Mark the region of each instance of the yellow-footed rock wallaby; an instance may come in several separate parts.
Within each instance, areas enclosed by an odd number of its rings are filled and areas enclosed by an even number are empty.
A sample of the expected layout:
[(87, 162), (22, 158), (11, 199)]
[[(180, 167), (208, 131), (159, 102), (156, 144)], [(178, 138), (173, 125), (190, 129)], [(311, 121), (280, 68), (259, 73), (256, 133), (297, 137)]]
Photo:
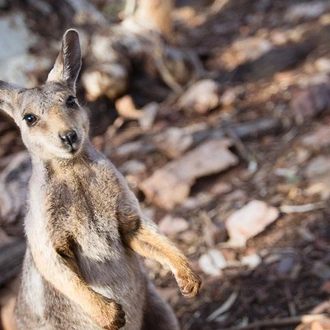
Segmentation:
[(89, 139), (89, 120), (86, 112), (77, 102), (75, 85), (81, 66), (81, 53), (78, 34), (75, 30), (68, 30), (63, 37), (62, 48), (45, 84), (35, 88), (27, 89), (0, 81), (0, 107), (12, 117), (20, 128), (23, 141), (31, 155), (33, 170), (29, 185), (28, 208), (25, 224), (27, 247), (23, 268), (21, 285), (14, 309), (14, 317), (17, 329), (24, 330), (96, 330), (100, 329), (149, 330), (178, 330), (179, 326), (173, 311), (162, 299), (146, 275), (139, 256), (156, 260), (170, 267), (183, 295), (189, 297), (196, 296), (202, 282), (191, 268), (186, 258), (167, 238), (160, 234), (155, 224), (143, 215), (135, 195), (130, 191), (125, 180), (108, 159), (94, 148)]

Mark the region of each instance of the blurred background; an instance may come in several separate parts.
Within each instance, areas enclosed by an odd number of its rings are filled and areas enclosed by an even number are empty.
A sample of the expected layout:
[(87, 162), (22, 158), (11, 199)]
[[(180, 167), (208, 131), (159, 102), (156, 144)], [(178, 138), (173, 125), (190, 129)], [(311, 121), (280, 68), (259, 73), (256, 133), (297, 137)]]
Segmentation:
[[(330, 1), (270, 0), (0, 0), (0, 79), (26, 87), (33, 87), (45, 81), (60, 48), (62, 35), (68, 27), (79, 30), (83, 54), (83, 65), (78, 86), (78, 100), (90, 113), (92, 143), (108, 156), (125, 176), (131, 188), (140, 200), (144, 212), (158, 223), (160, 229), (184, 251), (203, 280), (203, 286), (197, 298), (190, 300), (183, 299), (169, 270), (150, 260), (145, 261), (149, 274), (163, 296), (173, 307), (184, 330), (247, 329), (321, 330), (330, 328), (330, 233), (328, 201), (330, 194)], [(7, 299), (17, 291), (20, 269), (25, 248), (23, 226), (27, 182), (30, 176), (31, 164), (15, 124), (1, 111), (0, 116), (0, 306), (5, 306)]]

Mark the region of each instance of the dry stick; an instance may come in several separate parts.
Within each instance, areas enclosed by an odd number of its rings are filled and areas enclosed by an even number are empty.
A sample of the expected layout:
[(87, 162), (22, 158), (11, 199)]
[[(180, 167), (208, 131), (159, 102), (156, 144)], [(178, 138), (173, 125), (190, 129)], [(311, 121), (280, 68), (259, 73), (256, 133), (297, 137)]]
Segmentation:
[(209, 129), (205, 131), (199, 132), (193, 135), (194, 145), (197, 145), (201, 142), (207, 139), (212, 138), (219, 138), (225, 136), (229, 128), (235, 133), (238, 138), (242, 139), (255, 138), (262, 135), (273, 133), (283, 128), (281, 120), (277, 118), (264, 118), (254, 121), (235, 124), (225, 126), (220, 125), (212, 129)]
[(25, 242), (21, 240), (18, 240), (11, 243), (5, 245), (0, 248), (0, 286), (4, 284), (7, 281), (14, 276), (19, 272), (21, 268), (24, 255), (26, 246), (25, 247)]
[(270, 327), (284, 326), (297, 324), (302, 323), (309, 323), (315, 321), (321, 321), (327, 319), (327, 315), (325, 314), (308, 314), (310, 315), (305, 315), (289, 317), (284, 318), (280, 319), (264, 320), (251, 323), (245, 326), (239, 327), (223, 328), (220, 330), (252, 330), (261, 328)]
[(234, 130), (230, 128), (227, 129), (227, 134), (232, 140), (239, 154), (244, 160), (248, 162), (249, 171), (254, 173), (257, 170), (258, 166), (256, 158), (247, 147), (243, 144), (242, 140), (238, 137)]
[(155, 49), (152, 53), (154, 61), (155, 64), (161, 76), (164, 81), (177, 95), (181, 95), (182, 94), (184, 90), (182, 86), (177, 82), (175, 78), (167, 68), (163, 60), (163, 56), (161, 55), (165, 52), (164, 51), (159, 49)]
[[(208, 139), (225, 137), (229, 128), (234, 131), (237, 137), (241, 139), (249, 139), (268, 134), (275, 133), (283, 128), (282, 122), (276, 118), (264, 118), (256, 121), (223, 126), (220, 125), (213, 128), (208, 128), (204, 131), (201, 131), (193, 134), (193, 142), (192, 149), (202, 142)], [(137, 141), (128, 142), (119, 147), (109, 148), (106, 154), (109, 155), (113, 153), (122, 156), (133, 156), (137, 154), (145, 154), (157, 151), (156, 145), (152, 142), (152, 138), (160, 132), (145, 135), (144, 137)]]

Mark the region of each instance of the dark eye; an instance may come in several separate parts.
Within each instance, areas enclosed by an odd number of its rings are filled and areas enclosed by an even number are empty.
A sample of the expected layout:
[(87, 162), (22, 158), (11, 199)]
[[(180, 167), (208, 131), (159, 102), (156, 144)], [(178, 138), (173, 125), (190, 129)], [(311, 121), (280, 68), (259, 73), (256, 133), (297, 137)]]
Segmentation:
[(38, 119), (35, 115), (31, 114), (26, 114), (25, 116), (24, 114), (23, 121), (24, 119), (29, 127), (30, 127), (36, 124), (36, 123)]
[(68, 107), (72, 107), (76, 104), (75, 100), (75, 97), (71, 95), (67, 98), (66, 103), (66, 104)]

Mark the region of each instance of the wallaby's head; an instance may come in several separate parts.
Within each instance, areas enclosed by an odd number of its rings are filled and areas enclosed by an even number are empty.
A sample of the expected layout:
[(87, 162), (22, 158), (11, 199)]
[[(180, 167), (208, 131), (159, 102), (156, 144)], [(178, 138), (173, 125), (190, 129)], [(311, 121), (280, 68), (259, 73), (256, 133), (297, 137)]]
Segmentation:
[(76, 97), (76, 82), (81, 66), (81, 53), (78, 33), (74, 30), (68, 30), (63, 37), (62, 48), (58, 56), (45, 84), (36, 88), (28, 89), (0, 81), (0, 109), (2, 109), (12, 117), (20, 128), (23, 140), (25, 144), (31, 153), (45, 160), (56, 159), (69, 159), (74, 157), (79, 154), (88, 138), (89, 124), (88, 116), (85, 110), (79, 106)]

